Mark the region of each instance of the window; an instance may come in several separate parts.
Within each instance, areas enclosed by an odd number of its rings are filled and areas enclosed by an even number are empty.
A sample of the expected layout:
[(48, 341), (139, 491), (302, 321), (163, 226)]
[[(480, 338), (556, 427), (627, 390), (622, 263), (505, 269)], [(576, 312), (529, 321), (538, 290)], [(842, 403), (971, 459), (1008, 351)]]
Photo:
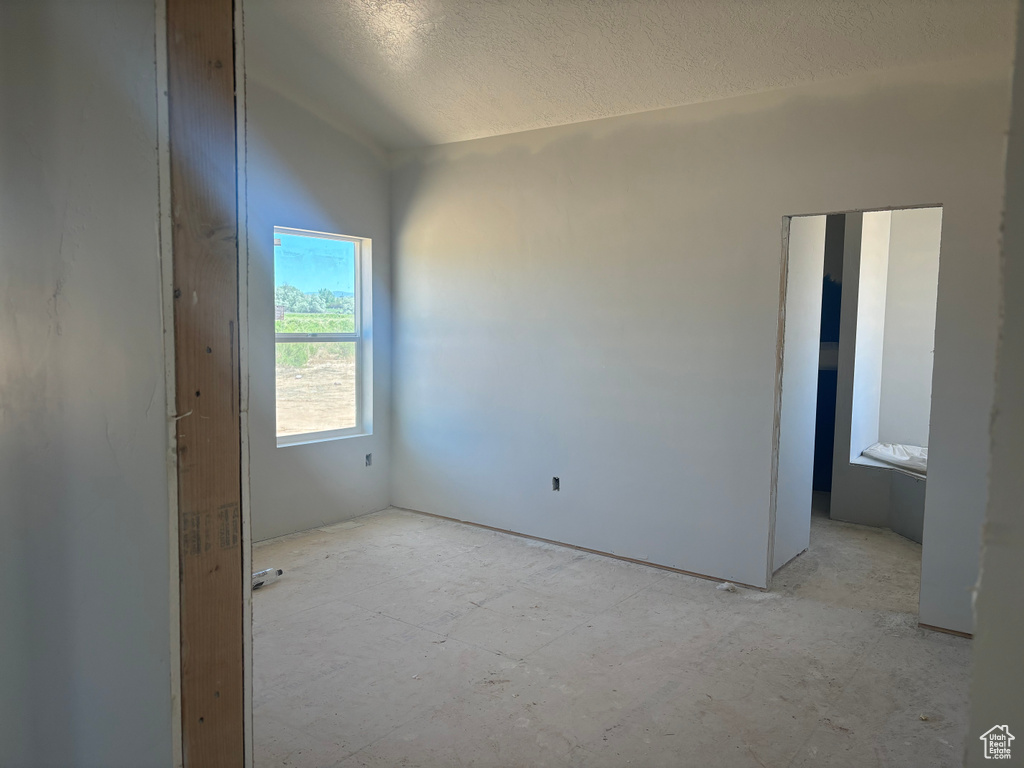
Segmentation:
[(361, 288), (370, 285), (370, 240), (346, 236), (274, 227), (276, 430), (278, 446), (371, 433), (369, 401), (371, 392), (370, 291)]

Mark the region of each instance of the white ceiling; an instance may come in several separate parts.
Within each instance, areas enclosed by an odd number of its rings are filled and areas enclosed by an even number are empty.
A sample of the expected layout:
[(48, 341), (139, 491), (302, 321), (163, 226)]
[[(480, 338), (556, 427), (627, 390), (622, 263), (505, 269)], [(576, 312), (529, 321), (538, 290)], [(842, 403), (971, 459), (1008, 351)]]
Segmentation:
[(1012, 56), (1013, 0), (245, 0), (247, 75), (285, 93), (329, 119), (343, 119), (387, 148), (445, 143), (715, 99), (850, 75), (858, 72), (989, 54)]

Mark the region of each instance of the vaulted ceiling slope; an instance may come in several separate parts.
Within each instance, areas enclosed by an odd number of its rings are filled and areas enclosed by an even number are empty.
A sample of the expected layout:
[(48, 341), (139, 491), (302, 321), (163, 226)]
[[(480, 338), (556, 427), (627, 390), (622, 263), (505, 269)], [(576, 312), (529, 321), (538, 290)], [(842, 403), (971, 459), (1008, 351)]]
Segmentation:
[(992, 54), (1012, 57), (1013, 0), (245, 0), (247, 75), (332, 119), (343, 119), (387, 149), (453, 142), (715, 99), (847, 76), (860, 72)]

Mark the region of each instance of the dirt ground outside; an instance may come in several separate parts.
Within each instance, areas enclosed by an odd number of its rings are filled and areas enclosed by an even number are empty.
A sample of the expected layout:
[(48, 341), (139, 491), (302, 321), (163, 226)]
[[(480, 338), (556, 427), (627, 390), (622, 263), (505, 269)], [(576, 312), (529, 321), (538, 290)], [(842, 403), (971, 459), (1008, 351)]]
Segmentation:
[(354, 359), (325, 358), (317, 355), (300, 367), (276, 365), (277, 436), (283, 436), (356, 427), (356, 368)]

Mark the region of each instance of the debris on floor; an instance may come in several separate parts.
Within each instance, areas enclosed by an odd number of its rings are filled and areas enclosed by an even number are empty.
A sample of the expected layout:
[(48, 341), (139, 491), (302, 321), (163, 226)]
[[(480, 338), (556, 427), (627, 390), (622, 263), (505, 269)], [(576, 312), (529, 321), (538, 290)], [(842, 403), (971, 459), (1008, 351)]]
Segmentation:
[(717, 585), (716, 589), (721, 591), (734, 592), (738, 591), (736, 585), (730, 582), (726, 581), (721, 583)]
[(272, 583), (284, 573), (282, 569), (269, 568), (256, 572), (252, 574), (252, 589), (255, 590)]

